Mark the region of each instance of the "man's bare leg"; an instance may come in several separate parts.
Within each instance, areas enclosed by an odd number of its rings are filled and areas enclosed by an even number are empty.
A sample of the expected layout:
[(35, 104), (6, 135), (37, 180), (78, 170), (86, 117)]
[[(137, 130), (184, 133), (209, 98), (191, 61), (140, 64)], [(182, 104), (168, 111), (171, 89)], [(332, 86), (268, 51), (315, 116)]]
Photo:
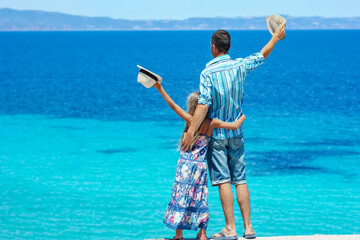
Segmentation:
[(237, 199), (240, 209), (244, 223), (245, 231), (245, 235), (249, 235), (254, 233), (251, 222), (250, 215), (250, 197), (248, 188), (246, 183), (244, 184), (242, 184), (236, 185)]
[[(236, 234), (233, 205), (234, 201), (232, 192), (230, 182), (226, 182), (228, 183), (223, 183), (219, 185), (219, 193), (222, 206), (225, 218), (226, 224), (225, 229), (221, 230), (225, 235), (230, 236), (235, 236)], [(221, 237), (221, 235), (217, 234), (215, 234), (211, 237)]]

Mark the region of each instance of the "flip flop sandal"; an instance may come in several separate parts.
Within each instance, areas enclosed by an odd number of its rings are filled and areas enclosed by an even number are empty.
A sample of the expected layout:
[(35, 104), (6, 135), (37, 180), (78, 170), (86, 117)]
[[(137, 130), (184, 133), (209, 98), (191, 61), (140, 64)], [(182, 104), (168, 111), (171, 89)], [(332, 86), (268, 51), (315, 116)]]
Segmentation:
[(217, 233), (222, 236), (220, 237), (212, 237), (209, 239), (218, 240), (236, 240), (239, 238), (236, 236), (228, 236), (224, 233), (222, 232)]
[(183, 238), (177, 238), (173, 237), (173, 240), (183, 240)]
[(255, 239), (256, 237), (256, 233), (248, 235), (244, 235), (242, 236), (246, 239)]

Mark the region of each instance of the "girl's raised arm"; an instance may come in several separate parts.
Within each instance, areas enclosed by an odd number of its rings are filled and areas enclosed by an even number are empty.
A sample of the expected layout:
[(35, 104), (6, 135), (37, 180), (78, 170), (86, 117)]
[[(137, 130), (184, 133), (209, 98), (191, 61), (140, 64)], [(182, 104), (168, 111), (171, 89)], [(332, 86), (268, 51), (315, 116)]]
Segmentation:
[(213, 119), (211, 123), (211, 127), (214, 128), (220, 128), (236, 130), (237, 129), (242, 125), (246, 118), (244, 114), (242, 114), (241, 117), (234, 122), (225, 122), (218, 119)]
[(189, 123), (191, 122), (192, 116), (185, 111), (175, 103), (162, 87), (161, 83), (157, 82), (152, 86), (154, 87), (158, 90), (164, 99), (171, 108), (184, 120)]

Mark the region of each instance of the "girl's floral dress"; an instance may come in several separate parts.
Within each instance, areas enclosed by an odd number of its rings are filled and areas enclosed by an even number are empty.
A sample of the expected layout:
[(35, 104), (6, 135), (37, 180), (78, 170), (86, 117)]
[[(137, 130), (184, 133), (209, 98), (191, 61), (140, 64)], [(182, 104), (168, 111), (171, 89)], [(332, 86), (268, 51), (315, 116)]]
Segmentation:
[(200, 135), (194, 145), (192, 151), (185, 152), (181, 150), (177, 166), (175, 178), (171, 195), (171, 200), (167, 207), (163, 222), (168, 227), (175, 230), (180, 229), (197, 230), (199, 227), (206, 230), (208, 223), (209, 216), (208, 205), (207, 167), (206, 156), (209, 140), (210, 142), (211, 137), (204, 135)]

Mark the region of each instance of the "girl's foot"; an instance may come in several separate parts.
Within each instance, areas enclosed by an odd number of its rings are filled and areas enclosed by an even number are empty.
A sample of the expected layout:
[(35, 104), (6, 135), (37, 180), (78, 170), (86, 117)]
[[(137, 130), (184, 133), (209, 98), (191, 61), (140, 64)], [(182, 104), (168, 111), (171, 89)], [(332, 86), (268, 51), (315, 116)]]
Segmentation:
[(207, 240), (206, 233), (207, 232), (203, 229), (200, 229), (199, 232), (196, 237), (197, 240)]
[(182, 230), (181, 229), (177, 229), (176, 231), (176, 235), (172, 238), (175, 240), (182, 240), (183, 239)]

